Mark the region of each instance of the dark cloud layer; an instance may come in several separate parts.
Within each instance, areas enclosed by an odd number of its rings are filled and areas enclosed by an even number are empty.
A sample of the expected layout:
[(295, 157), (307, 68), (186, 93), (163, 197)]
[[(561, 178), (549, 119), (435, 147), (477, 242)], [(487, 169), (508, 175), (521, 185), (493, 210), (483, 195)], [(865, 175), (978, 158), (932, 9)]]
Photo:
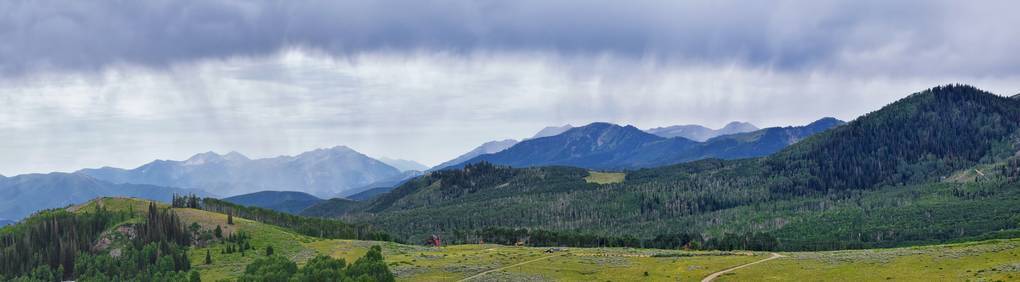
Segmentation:
[(320, 50), (337, 55), (384, 50), (399, 52), (437, 51), (461, 53), (486, 52), (548, 52), (566, 56), (607, 54), (615, 56), (680, 63), (734, 63), (790, 70), (823, 68), (843, 71), (930, 74), (1002, 75), (1020, 72), (1020, 28), (1020, 21), (1012, 13), (1020, 7), (1016, 2), (866, 1), (534, 1), (216, 1), (210, 0), (136, 1), (110, 0), (82, 1), (12, 0), (0, 2), (0, 72), (13, 73), (40, 70), (93, 70), (120, 63), (159, 67), (200, 59), (269, 54), (293, 46)]

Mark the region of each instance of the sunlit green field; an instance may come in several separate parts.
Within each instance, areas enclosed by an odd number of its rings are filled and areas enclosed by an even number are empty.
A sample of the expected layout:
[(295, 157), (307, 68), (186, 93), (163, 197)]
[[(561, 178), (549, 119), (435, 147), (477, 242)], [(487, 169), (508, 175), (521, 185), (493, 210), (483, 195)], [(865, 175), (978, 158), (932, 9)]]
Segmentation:
[(1011, 240), (994, 240), (959, 244), (890, 249), (819, 252), (785, 253), (787, 257), (770, 261), (735, 271), (731, 274), (724, 275), (717, 281), (796, 281), (876, 281), (880, 280), (901, 281), (1015, 281), (1020, 280), (1020, 239)]
[[(497, 270), (475, 278), (480, 281), (491, 280), (513, 281), (584, 280), (612, 281), (657, 280), (661, 281), (696, 280), (713, 272), (764, 258), (768, 253), (693, 252), (615, 248), (551, 248), (517, 247), (486, 244), (482, 245), (460, 245), (438, 248), (387, 243), (382, 244), (386, 258), (395, 274), (402, 280), (417, 281), (456, 281), (491, 270)], [(350, 260), (364, 253), (374, 242), (342, 240), (325, 240), (307, 244), (318, 252)]]
[(589, 183), (603, 184), (607, 184), (620, 183), (624, 181), (626, 175), (625, 173), (609, 172), (602, 172), (590, 171), (588, 176), (584, 179)]

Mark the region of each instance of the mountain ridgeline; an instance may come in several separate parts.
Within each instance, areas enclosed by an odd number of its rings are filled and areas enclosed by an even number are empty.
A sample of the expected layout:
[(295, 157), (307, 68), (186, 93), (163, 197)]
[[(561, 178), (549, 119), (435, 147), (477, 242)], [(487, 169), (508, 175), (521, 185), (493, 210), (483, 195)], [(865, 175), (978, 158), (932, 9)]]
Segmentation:
[(580, 127), (572, 128), (558, 135), (526, 140), (500, 152), (477, 156), (461, 164), (484, 162), (517, 167), (560, 165), (596, 169), (628, 169), (654, 167), (710, 158), (731, 159), (758, 157), (771, 154), (811, 135), (839, 125), (844, 122), (831, 118), (825, 118), (805, 126), (763, 129), (750, 132), (719, 136), (700, 143), (681, 137), (666, 138), (642, 131), (632, 126), (623, 126), (607, 123), (594, 123)]
[(715, 137), (725, 135), (750, 132), (760, 130), (752, 124), (744, 122), (735, 122), (730, 123), (719, 129), (712, 129), (699, 125), (679, 125), (664, 127), (652, 128), (645, 131), (649, 133), (666, 138), (681, 137), (699, 142), (703, 142)]
[[(805, 250), (885, 247), (1020, 236), (1020, 221), (1015, 220), (1020, 211), (1020, 141), (1020, 100), (994, 95), (969, 86), (950, 85), (919, 92), (846, 124), (828, 118), (801, 128), (781, 128), (712, 139), (718, 142), (781, 140), (796, 142), (771, 156), (733, 160), (710, 159), (625, 172), (625, 176), (614, 181), (598, 180), (591, 170), (566, 166), (596, 167), (633, 157), (620, 152), (640, 152), (661, 143), (701, 145), (691, 140), (650, 136), (632, 128), (599, 123), (573, 129), (556, 136), (527, 140), (503, 152), (470, 162), (461, 169), (439, 170), (413, 180), (364, 203), (343, 202), (336, 209), (316, 205), (317, 216), (341, 217), (358, 222), (368, 222), (402, 238), (420, 238), (428, 234), (442, 234), (451, 241), (470, 241), (471, 235), (487, 228), (522, 228), (609, 236), (664, 237), (738, 238), (743, 234), (765, 234), (763, 238), (777, 238), (774, 249)], [(557, 144), (562, 151), (537, 150)]]
[(267, 190), (287, 190), (304, 192), (326, 198), (382, 180), (401, 175), (401, 171), (380, 161), (371, 158), (344, 146), (339, 146), (328, 149), (320, 149), (303, 153), (296, 156), (285, 156), (253, 160), (235, 152), (222, 155), (210, 152), (196, 155), (184, 161), (158, 160), (130, 170), (106, 167), (97, 169), (85, 169), (78, 172), (103, 180), (115, 183), (130, 183), (201, 189), (220, 196), (231, 196)]
[(259, 192), (235, 196), (222, 199), (224, 201), (240, 205), (259, 207), (292, 214), (296, 214), (308, 207), (325, 201), (324, 200), (303, 192), (289, 191), (261, 191)]
[[(470, 151), (451, 160), (440, 164), (432, 168), (431, 170), (438, 170), (461, 164), (478, 156), (486, 154), (490, 154), (500, 152), (518, 143), (518, 141), (513, 139), (507, 139), (499, 141), (493, 141), (487, 142), (475, 148)], [(536, 136), (540, 136), (543, 132), (539, 132)], [(548, 130), (542, 130), (548, 134)]]

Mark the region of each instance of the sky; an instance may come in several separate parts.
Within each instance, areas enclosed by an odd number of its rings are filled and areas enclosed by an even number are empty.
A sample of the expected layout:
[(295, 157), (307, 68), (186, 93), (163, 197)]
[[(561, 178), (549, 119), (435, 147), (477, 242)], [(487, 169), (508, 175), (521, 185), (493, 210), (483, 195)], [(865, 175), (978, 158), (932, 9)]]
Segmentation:
[(1014, 1), (515, 1), (221, 1), (211, 0), (96, 1), (0, 0), (0, 173), (6, 176), (106, 166), (133, 168), (155, 159), (185, 159), (197, 153), (238, 151), (252, 158), (295, 154), (313, 149), (345, 145), (370, 156), (408, 159), (435, 166), (487, 141), (528, 137), (546, 126), (604, 121), (646, 128), (682, 124), (699, 124), (715, 128), (732, 121), (748, 121), (760, 127), (799, 125), (827, 116), (850, 120), (910, 94), (939, 84), (964, 83), (1004, 96), (1020, 93), (1020, 4)]

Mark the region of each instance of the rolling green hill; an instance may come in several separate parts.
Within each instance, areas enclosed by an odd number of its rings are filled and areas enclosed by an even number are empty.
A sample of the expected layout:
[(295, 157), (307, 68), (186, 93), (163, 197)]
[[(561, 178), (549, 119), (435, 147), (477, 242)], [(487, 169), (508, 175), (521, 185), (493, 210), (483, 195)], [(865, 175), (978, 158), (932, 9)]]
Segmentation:
[[(471, 165), (464, 169), (434, 172), (411, 181), (350, 211), (329, 215), (373, 224), (410, 242), (435, 233), (454, 241), (471, 242), (485, 236), (479, 232), (489, 227), (520, 228), (621, 238), (631, 236), (646, 240), (661, 236), (678, 236), (717, 247), (758, 238), (777, 238), (779, 250), (816, 250), (902, 246), (1017, 236), (1020, 223), (1020, 186), (1016, 180), (1018, 141), (1020, 122), (1020, 102), (966, 86), (949, 85), (916, 93), (856, 120), (808, 138), (770, 157), (731, 161), (710, 160), (627, 172), (623, 182), (606, 184), (588, 183), (589, 170), (566, 167), (512, 168), (487, 164)], [(1003, 173), (994, 173), (975, 181), (942, 181), (955, 174), (985, 166), (998, 166)]]

